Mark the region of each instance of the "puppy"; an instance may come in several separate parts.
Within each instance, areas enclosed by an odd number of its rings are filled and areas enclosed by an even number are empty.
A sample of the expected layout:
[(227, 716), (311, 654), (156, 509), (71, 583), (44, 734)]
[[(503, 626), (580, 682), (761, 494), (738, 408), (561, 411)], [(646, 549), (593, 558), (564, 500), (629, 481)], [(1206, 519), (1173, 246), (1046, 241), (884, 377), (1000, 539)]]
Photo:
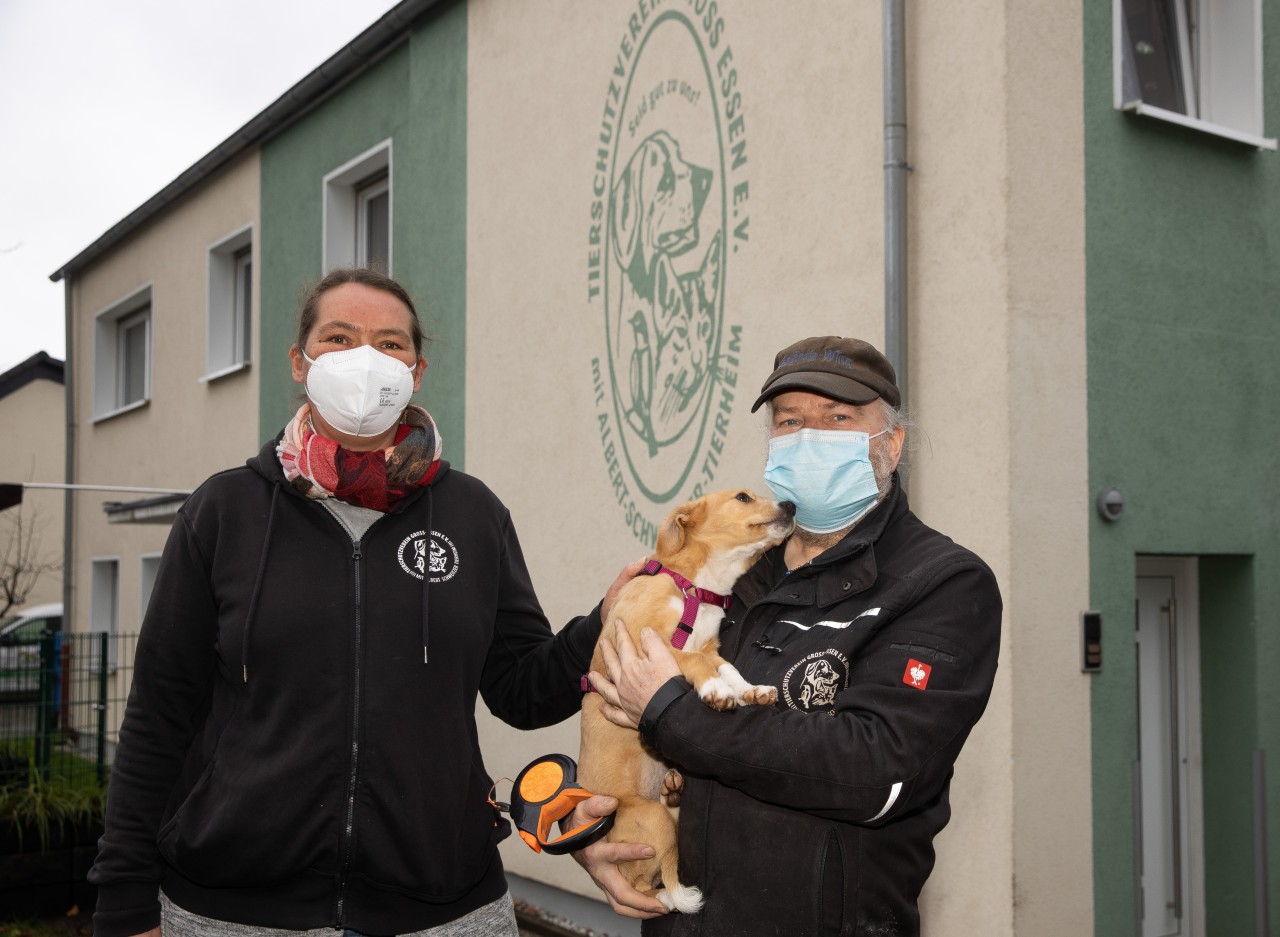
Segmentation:
[[(672, 645), (680, 670), (706, 704), (722, 711), (749, 704), (769, 705), (776, 701), (776, 687), (750, 685), (733, 666), (718, 655), (718, 631), (725, 609), (699, 598), (693, 587), (720, 597), (730, 595), (734, 583), (764, 551), (782, 542), (793, 530), (795, 507), (789, 502), (773, 502), (743, 489), (713, 493), (677, 508), (664, 520), (652, 559), (693, 586), (684, 586), (668, 572), (657, 571), (633, 579), (620, 592), (600, 641), (614, 635), (614, 622), (622, 620), (637, 647), (641, 628), (650, 627)], [(599, 695), (589, 693), (584, 700), (581, 733), (579, 777), (585, 789), (617, 797), (619, 805), (609, 841), (651, 844), (655, 858), (621, 863), (620, 870), (635, 889), (658, 898), (668, 909), (691, 913), (702, 908), (701, 890), (680, 884), (677, 873), (676, 811), (661, 801), (662, 782), (669, 768), (642, 745), (638, 732), (616, 726), (602, 715)], [(592, 670), (606, 672), (599, 642), (592, 660)]]

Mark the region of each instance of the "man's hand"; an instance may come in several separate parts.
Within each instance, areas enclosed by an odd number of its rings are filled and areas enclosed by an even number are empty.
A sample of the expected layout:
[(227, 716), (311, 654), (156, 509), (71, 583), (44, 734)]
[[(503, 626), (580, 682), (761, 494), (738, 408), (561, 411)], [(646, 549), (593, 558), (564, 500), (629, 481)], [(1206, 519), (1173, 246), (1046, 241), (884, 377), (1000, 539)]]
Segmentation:
[(613, 607), (619, 593), (624, 586), (641, 573), (647, 561), (647, 557), (628, 564), (622, 569), (607, 590), (601, 604), (601, 620), (607, 625)]
[[(611, 908), (620, 915), (633, 918), (646, 919), (665, 914), (667, 909), (656, 899), (647, 896), (633, 888), (619, 870), (618, 863), (632, 860), (650, 858), (655, 854), (653, 848), (647, 844), (629, 843), (615, 843), (602, 840), (572, 854), (575, 860), (580, 864), (606, 896)], [(603, 795), (595, 795), (578, 804), (573, 815), (567, 822), (572, 829), (589, 824), (615, 811), (618, 805), (616, 798)]]
[(670, 647), (650, 628), (641, 629), (641, 650), (637, 651), (623, 622), (619, 619), (615, 624), (614, 640), (604, 639), (600, 645), (608, 675), (590, 671), (589, 680), (601, 698), (601, 713), (611, 722), (621, 727), (636, 729), (650, 699), (670, 678), (681, 673)]

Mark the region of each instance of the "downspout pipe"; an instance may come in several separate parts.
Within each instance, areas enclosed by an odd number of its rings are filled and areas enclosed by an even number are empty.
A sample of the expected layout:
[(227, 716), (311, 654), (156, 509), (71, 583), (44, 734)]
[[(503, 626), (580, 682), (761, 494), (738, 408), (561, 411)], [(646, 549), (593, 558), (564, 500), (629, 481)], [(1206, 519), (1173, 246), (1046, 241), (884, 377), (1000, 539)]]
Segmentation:
[(884, 0), (883, 9), (884, 117), (884, 147), (885, 197), (884, 201), (885, 323), (885, 353), (895, 370), (903, 408), (907, 407), (909, 397), (907, 299), (907, 172), (907, 135), (904, 0)]
[(73, 514), (75, 502), (73, 489), (69, 486), (74, 483), (76, 430), (75, 413), (76, 367), (74, 354), (73, 303), (72, 299), (74, 278), (69, 276), (64, 279), (64, 339), (65, 343), (64, 386), (65, 437), (64, 446), (64, 478), (68, 487), (64, 493), (62, 584), (62, 596), (64, 629), (67, 633), (73, 630), (70, 617), (72, 612), (72, 574), (74, 567), (73, 542), (74, 521)]

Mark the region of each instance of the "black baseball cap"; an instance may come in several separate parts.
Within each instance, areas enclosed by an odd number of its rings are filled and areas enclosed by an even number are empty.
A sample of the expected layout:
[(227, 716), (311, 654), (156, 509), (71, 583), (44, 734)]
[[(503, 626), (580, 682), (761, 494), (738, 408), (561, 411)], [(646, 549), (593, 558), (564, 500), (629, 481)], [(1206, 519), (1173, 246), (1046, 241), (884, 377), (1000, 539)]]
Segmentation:
[(775, 358), (774, 369), (762, 387), (761, 393), (750, 410), (754, 412), (774, 395), (791, 390), (805, 390), (852, 404), (865, 404), (881, 397), (894, 408), (900, 406), (901, 398), (893, 367), (881, 352), (867, 342), (857, 339), (834, 336), (821, 336), (803, 339), (781, 350)]

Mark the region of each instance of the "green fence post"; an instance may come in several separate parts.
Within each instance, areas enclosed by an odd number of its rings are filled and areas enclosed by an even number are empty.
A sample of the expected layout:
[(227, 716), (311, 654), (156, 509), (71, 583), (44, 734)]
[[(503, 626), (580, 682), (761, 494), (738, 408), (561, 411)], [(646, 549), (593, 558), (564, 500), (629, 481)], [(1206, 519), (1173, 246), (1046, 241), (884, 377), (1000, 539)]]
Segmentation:
[(108, 652), (109, 632), (99, 632), (99, 646), (97, 658), (98, 666), (98, 693), (97, 710), (98, 714), (97, 737), (97, 774), (99, 785), (106, 784), (105, 756), (106, 748), (108, 662)]
[(54, 678), (56, 662), (56, 640), (53, 633), (45, 633), (40, 639), (36, 736), (35, 743), (36, 764), (41, 777), (47, 780), (50, 776), (52, 740), (52, 716), (54, 703)]

